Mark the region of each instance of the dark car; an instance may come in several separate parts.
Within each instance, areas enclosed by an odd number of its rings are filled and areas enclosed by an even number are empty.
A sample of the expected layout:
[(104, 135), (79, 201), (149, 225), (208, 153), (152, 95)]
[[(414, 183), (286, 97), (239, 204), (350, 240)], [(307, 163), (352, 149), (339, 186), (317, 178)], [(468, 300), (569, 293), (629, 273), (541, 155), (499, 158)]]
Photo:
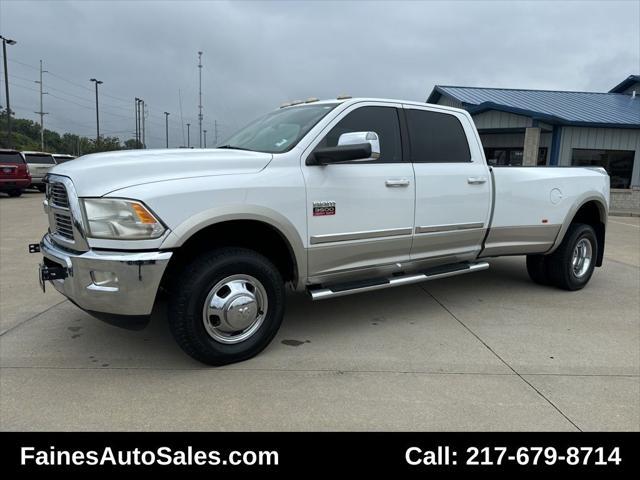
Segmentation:
[(7, 149), (0, 149), (0, 191), (8, 193), (12, 197), (20, 196), (24, 190), (31, 184), (31, 177), (28, 166), (23, 155), (20, 151)]

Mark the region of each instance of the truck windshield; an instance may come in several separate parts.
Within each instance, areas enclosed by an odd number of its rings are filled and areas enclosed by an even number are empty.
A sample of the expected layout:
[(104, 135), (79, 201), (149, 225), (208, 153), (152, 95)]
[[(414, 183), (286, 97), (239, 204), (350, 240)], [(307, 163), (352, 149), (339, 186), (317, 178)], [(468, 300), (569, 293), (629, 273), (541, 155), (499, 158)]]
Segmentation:
[(285, 108), (272, 112), (256, 120), (233, 135), (218, 148), (224, 148), (255, 151), (270, 153), (282, 153), (291, 149), (329, 112), (339, 103), (321, 104), (297, 106)]

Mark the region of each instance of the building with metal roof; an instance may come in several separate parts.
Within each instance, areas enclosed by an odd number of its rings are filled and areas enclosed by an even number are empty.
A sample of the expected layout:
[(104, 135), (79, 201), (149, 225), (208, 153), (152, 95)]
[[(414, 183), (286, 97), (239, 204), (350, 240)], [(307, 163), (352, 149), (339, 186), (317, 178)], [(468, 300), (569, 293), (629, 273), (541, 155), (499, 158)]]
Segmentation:
[(599, 165), (607, 169), (611, 178), (612, 196), (612, 210), (640, 213), (640, 75), (631, 75), (607, 92), (591, 92), (469, 87), (436, 85), (429, 96), (427, 102), (466, 109), (471, 113), (479, 131), (488, 161), (495, 166), (521, 165), (530, 166), (541, 165), (560, 166), (583, 165)]

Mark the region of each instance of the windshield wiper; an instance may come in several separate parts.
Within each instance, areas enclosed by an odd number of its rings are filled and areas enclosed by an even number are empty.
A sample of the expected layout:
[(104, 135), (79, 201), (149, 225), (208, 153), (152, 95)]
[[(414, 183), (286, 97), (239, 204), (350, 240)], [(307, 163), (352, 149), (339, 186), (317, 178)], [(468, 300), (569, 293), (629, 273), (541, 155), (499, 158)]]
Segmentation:
[(221, 149), (232, 149), (246, 151), (253, 151), (253, 150), (246, 148), (245, 148), (234, 146), (227, 144), (228, 145), (224, 145), (216, 147), (216, 148)]

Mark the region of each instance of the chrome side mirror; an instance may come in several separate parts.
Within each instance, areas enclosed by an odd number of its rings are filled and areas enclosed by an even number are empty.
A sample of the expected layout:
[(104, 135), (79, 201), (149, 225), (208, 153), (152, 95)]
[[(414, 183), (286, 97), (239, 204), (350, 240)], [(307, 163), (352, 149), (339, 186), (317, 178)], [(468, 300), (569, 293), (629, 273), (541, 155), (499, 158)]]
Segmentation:
[(360, 161), (366, 161), (378, 159), (380, 155), (380, 143), (378, 133), (371, 131), (366, 131), (362, 132), (351, 132), (340, 135), (337, 146), (360, 144), (369, 144), (371, 147), (371, 157), (358, 159)]

